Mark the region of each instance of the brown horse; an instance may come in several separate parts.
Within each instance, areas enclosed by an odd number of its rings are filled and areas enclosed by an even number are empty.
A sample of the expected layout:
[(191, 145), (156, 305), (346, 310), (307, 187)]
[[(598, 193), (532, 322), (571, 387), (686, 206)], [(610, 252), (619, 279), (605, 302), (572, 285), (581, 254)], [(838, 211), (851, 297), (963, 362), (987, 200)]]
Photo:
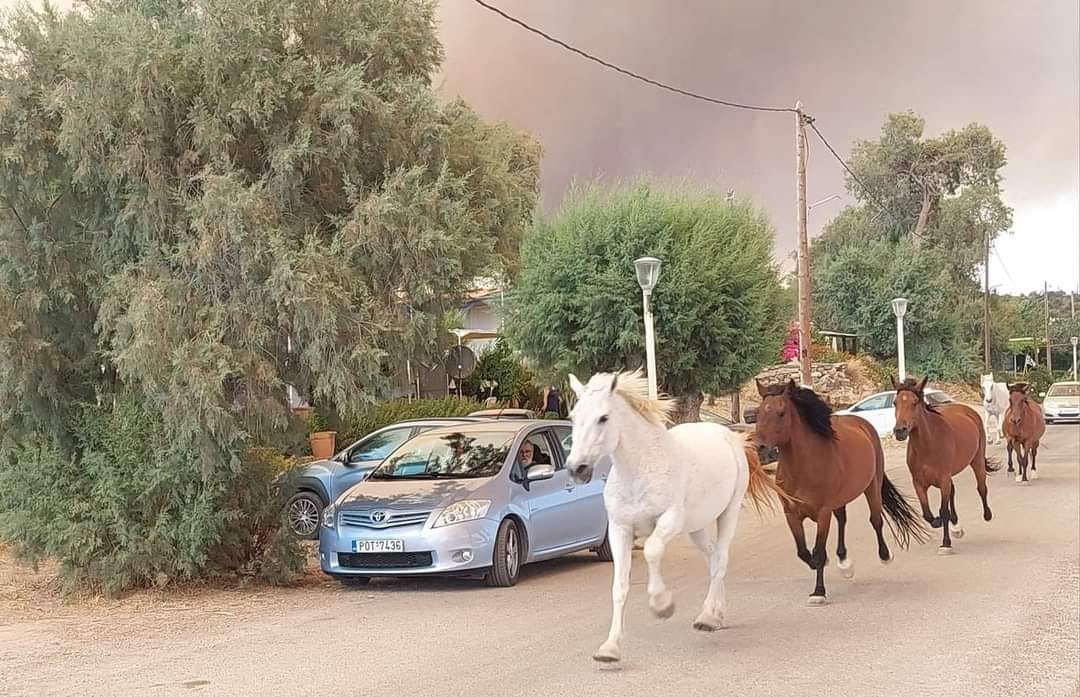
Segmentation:
[[(987, 501), (986, 475), (1000, 468), (986, 458), (986, 439), (983, 421), (979, 414), (966, 405), (955, 403), (934, 406), (925, 401), (924, 392), (927, 381), (925, 377), (919, 383), (910, 378), (901, 384), (892, 378), (893, 386), (896, 390), (894, 434), (898, 441), (908, 440), (907, 462), (922, 510), (923, 518), (934, 528), (943, 528), (943, 538), (938, 554), (952, 554), (950, 523), (956, 538), (963, 538), (964, 531), (958, 524), (953, 477), (969, 466), (974, 471), (978, 490), (982, 503), (984, 521), (991, 521), (992, 513)], [(938, 517), (932, 514), (928, 499), (928, 487), (940, 488), (941, 500)]]
[(1003, 419), (1002, 428), (1007, 440), (1008, 464), (1008, 471), (1013, 472), (1013, 450), (1017, 451), (1019, 471), (1016, 477), (1016, 482), (1028, 484), (1028, 467), (1030, 459), (1030, 479), (1037, 479), (1036, 460), (1040, 442), (1046, 430), (1044, 414), (1040, 405), (1029, 398), (1026, 392), (1027, 383), (1008, 385), (1010, 404)]
[[(830, 407), (811, 389), (798, 387), (792, 380), (785, 385), (766, 386), (758, 382), (757, 387), (762, 400), (755, 429), (763, 442), (779, 449), (779, 455), (776, 481), (787, 496), (782, 501), (786, 518), (794, 539), (798, 557), (816, 572), (816, 584), (808, 602), (812, 605), (824, 604), (826, 595), (823, 574), (827, 562), (826, 547), (831, 519), (835, 515), (838, 527), (837, 558), (842, 575), (849, 578), (854, 574), (845, 543), (846, 505), (862, 494), (866, 497), (870, 510), (870, 521), (877, 537), (879, 559), (885, 565), (893, 559), (883, 535), (883, 511), (888, 516), (890, 528), (900, 548), (906, 548), (911, 537), (925, 541), (926, 531), (916, 512), (885, 475), (882, 445), (876, 431), (867, 421), (855, 416), (833, 416)], [(808, 517), (816, 522), (816, 539), (813, 553), (806, 546), (804, 522)]]

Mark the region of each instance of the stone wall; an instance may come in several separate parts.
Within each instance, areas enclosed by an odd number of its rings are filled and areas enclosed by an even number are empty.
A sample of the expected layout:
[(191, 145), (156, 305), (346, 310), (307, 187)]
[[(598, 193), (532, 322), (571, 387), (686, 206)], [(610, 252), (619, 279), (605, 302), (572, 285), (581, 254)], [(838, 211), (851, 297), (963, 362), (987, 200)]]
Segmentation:
[[(828, 401), (835, 409), (843, 409), (874, 392), (866, 385), (849, 372), (849, 366), (845, 363), (814, 363), (811, 369), (814, 390)], [(795, 364), (784, 364), (767, 368), (758, 375), (757, 379), (768, 385), (794, 380), (797, 384), (801, 381), (799, 365)]]

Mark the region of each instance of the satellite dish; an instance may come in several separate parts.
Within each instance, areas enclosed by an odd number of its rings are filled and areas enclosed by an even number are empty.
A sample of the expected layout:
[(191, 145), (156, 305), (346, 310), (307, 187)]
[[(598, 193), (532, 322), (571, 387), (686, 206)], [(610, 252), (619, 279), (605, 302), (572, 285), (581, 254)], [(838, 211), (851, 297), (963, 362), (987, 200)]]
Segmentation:
[(444, 363), (445, 368), (448, 376), (459, 380), (467, 377), (475, 371), (477, 360), (475, 354), (467, 347), (458, 345), (451, 348), (447, 353)]

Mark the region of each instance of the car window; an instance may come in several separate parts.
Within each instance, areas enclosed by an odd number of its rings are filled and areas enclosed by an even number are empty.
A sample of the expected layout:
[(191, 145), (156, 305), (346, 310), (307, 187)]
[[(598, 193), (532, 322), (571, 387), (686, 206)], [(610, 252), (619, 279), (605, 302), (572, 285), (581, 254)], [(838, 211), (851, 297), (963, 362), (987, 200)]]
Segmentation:
[(882, 409), (888, 409), (891, 405), (890, 394), (880, 394), (867, 399), (853, 407), (850, 411), (858, 412)]
[(522, 443), (517, 454), (516, 463), (523, 472), (527, 459), (528, 465), (539, 464), (550, 464), (558, 466), (559, 462), (557, 458), (552, 457), (552, 444), (546, 436), (547, 430), (530, 434)]
[(412, 426), (403, 428), (391, 429), (374, 434), (362, 442), (350, 452), (348, 460), (351, 463), (358, 463), (382, 461), (407, 440), (412, 432)]
[(510, 452), (514, 437), (514, 433), (500, 432), (450, 432), (446, 428), (417, 436), (392, 453), (368, 478), (375, 480), (400, 479), (465, 479), (494, 477), (501, 470)]
[(1075, 397), (1080, 396), (1080, 385), (1074, 385), (1058, 384), (1051, 386), (1047, 393), (1047, 397)]
[(927, 393), (925, 396), (927, 403), (933, 406), (950, 403), (954, 400), (945, 393), (936, 392), (934, 393)]

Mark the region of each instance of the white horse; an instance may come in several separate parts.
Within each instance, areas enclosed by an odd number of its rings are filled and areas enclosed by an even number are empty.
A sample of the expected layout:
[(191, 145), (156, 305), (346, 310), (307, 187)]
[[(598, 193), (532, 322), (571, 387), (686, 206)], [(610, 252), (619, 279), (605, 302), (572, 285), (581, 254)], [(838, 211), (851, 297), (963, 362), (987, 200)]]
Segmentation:
[(986, 432), (987, 442), (993, 444), (1000, 442), (1002, 435), (1002, 427), (1001, 420), (1009, 405), (1009, 391), (1006, 383), (994, 383), (992, 374), (980, 376), (983, 393), (983, 405), (986, 415)]
[(661, 575), (661, 559), (668, 542), (685, 531), (707, 558), (711, 579), (704, 607), (692, 626), (700, 631), (713, 631), (723, 627), (726, 610), (724, 580), (741, 504), (748, 491), (755, 506), (774, 504), (770, 494), (779, 490), (760, 465), (752, 446), (726, 427), (710, 423), (687, 423), (667, 430), (666, 425), (673, 401), (649, 399), (647, 383), (638, 370), (632, 373), (596, 374), (584, 385), (572, 374), (569, 381), (578, 398), (572, 413), (573, 439), (567, 467), (577, 482), (590, 482), (595, 464), (606, 456), (613, 462), (603, 495), (609, 521), (608, 537), (614, 563), (612, 591), (613, 613), (609, 636), (592, 657), (599, 662), (620, 661), (624, 609), (630, 585), (631, 557), (635, 536), (646, 538), (643, 552), (649, 568), (648, 590), (651, 610), (660, 618), (670, 618), (675, 610), (672, 596)]

